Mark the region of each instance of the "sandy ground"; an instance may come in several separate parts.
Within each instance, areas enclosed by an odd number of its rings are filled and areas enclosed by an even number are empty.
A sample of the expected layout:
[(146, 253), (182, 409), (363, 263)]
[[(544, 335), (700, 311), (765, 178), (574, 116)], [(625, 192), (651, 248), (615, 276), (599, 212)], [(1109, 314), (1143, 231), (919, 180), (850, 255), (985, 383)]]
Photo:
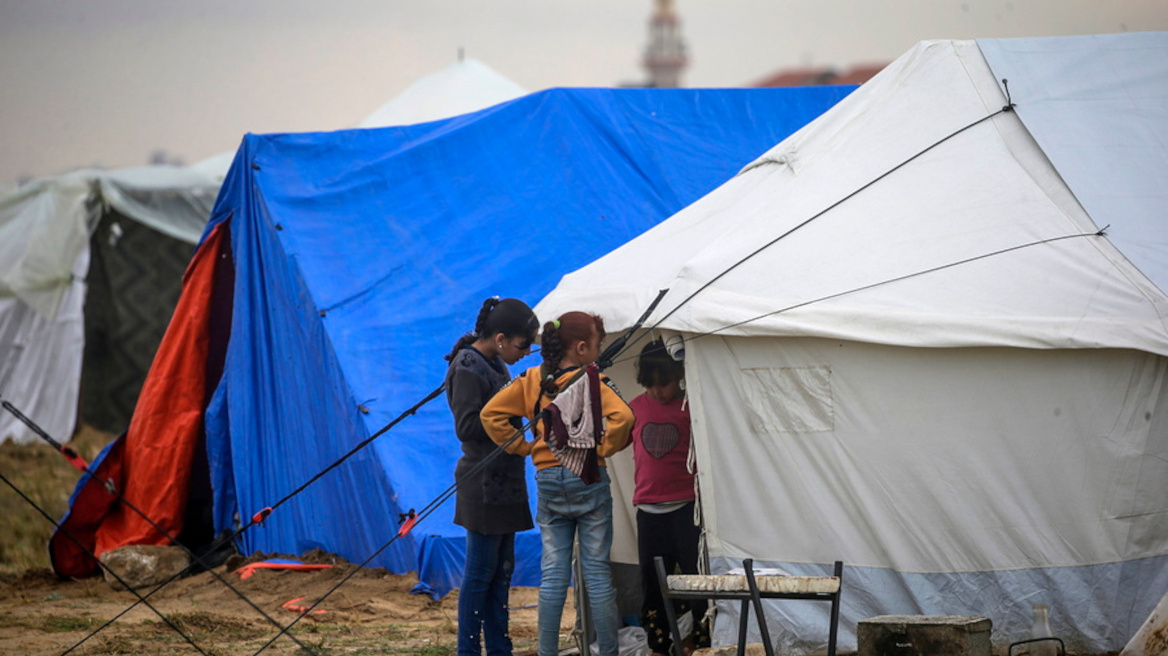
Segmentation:
[[(298, 640), (318, 654), (402, 654), (433, 655), (454, 653), (457, 610), (457, 590), (438, 601), (408, 592), (417, 580), (411, 576), (393, 575), (377, 568), (360, 570), (316, 608), (325, 612), (307, 614), (291, 630)], [(130, 654), (157, 655), (200, 654), (200, 649), (210, 656), (254, 654), (280, 631), (209, 572), (177, 580), (147, 600), (163, 615), (189, 635), (199, 648), (193, 647), (155, 613), (141, 604), (71, 652), (75, 654)], [(137, 600), (127, 591), (114, 591), (101, 577), (77, 581), (59, 581), (50, 571), (38, 569), (0, 579), (0, 654), (60, 655)], [(224, 565), (215, 570), (283, 627), (301, 614), (283, 607), (286, 603), (307, 607), (356, 567), (346, 563), (329, 569), (313, 571), (260, 570), (244, 581)], [(535, 653), (537, 588), (513, 588), (511, 592), (511, 629), (516, 655)], [(305, 654), (302, 648), (285, 635), (261, 652), (274, 655)], [(563, 646), (568, 646), (574, 611), (570, 604), (564, 615)]]

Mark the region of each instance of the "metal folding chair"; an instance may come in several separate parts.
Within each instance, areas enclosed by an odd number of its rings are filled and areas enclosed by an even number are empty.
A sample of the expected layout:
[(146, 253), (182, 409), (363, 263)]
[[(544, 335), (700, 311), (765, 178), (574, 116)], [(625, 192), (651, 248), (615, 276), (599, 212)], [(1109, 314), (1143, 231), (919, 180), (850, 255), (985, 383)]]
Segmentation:
[(761, 599), (781, 599), (829, 601), (831, 605), (828, 649), (827, 656), (836, 656), (843, 563), (837, 560), (834, 565), (834, 575), (829, 577), (805, 576), (755, 576), (752, 558), (743, 560), (744, 575), (667, 575), (662, 558), (656, 557), (655, 565), (672, 637), (674, 656), (683, 656), (681, 637), (672, 600), (724, 599), (741, 601), (737, 655), (744, 656), (750, 608), (753, 605), (766, 656), (774, 656), (774, 648), (770, 638)]

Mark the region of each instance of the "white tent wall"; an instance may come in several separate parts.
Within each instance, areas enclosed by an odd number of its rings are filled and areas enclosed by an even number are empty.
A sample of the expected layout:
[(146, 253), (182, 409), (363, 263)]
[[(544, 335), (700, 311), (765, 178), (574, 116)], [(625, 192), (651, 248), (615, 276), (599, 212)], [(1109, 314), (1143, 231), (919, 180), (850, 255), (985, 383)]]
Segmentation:
[[(83, 330), (84, 274), (88, 267), (85, 197), (90, 189), (87, 181), (79, 178), (63, 178), (57, 182), (35, 187), (10, 189), (0, 199), (0, 396), (30, 417), (34, 417), (50, 435), (66, 440), (72, 435), (77, 402), (77, 386), (61, 385), (62, 381), (76, 381), (80, 379)], [(35, 434), (9, 412), (0, 410), (0, 444), (10, 439), (22, 444), (37, 439)]]
[(91, 190), (91, 183), (83, 176), (75, 175), (45, 181), (11, 191), (0, 199), (0, 298), (17, 299), (49, 320), (55, 316), (68, 289), (79, 258), (86, 251), (88, 242), (87, 200)]
[[(798, 573), (823, 573), (836, 558), (847, 563), (842, 645), (854, 645), (856, 622), (880, 614), (984, 615), (992, 619), (997, 643), (1026, 639), (1034, 603), (1051, 606), (1052, 626), (1073, 651), (1120, 648), (1168, 587), (1168, 556), (1139, 559), (1145, 545), (1163, 544), (1162, 505), (1168, 494), (1168, 385), (1168, 358), (1129, 350), (918, 349), (809, 338), (707, 338), (687, 343), (687, 378), (693, 398), (693, 421), (713, 570), (721, 572), (748, 557)], [(785, 649), (826, 645), (826, 607), (788, 603), (771, 607), (772, 634)], [(719, 638), (732, 642), (735, 624), (731, 619), (718, 624)]]
[[(76, 175), (10, 190), (0, 200), (0, 396), (38, 423), (48, 434), (61, 441), (69, 441), (75, 424), (84, 340), (83, 307), (85, 295), (84, 276), (88, 268), (88, 241), (86, 200), (91, 190), (89, 181)], [(35, 433), (8, 411), (0, 411), (0, 443), (10, 440), (25, 444), (38, 439)]]
[[(686, 334), (687, 373), (709, 551), (713, 572), (737, 567), (745, 557), (795, 573), (824, 575), (837, 558), (847, 563), (840, 647), (855, 648), (857, 621), (882, 614), (952, 614), (990, 617), (998, 645), (1027, 638), (1034, 604), (1049, 605), (1055, 631), (1077, 652), (1118, 649), (1138, 628), (1168, 585), (1168, 556), (1143, 557), (1145, 546), (1164, 543), (1161, 506), (1168, 493), (1168, 358), (1123, 349), (1043, 350), (1006, 348), (920, 349), (811, 338), (727, 338)], [(607, 460), (613, 482), (614, 542), (611, 554), (623, 613), (635, 612), (639, 600), (632, 458), (627, 450)], [(768, 604), (769, 630), (785, 653), (813, 653), (826, 647), (827, 607), (821, 603)], [(632, 363), (647, 338), (642, 330), (608, 373), (628, 401), (640, 393)], [(738, 607), (721, 603), (715, 640), (724, 644), (736, 641)]]
[[(60, 441), (69, 441), (75, 427), (79, 387), (69, 381), (80, 381), (84, 343), (84, 320), (82, 312), (85, 294), (84, 273), (89, 264), (86, 251), (78, 258), (73, 281), (66, 289), (53, 319), (47, 318), (18, 297), (0, 297), (0, 397), (37, 422), (49, 435)], [(6, 410), (0, 410), (0, 444), (10, 440), (22, 444), (37, 440), (36, 435), (21, 421)]]

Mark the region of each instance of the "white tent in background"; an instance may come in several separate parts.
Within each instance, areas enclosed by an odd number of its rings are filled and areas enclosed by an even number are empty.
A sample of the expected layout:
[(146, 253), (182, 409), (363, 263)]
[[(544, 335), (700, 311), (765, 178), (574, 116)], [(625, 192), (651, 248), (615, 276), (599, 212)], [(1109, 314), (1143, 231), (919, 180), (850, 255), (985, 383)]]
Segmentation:
[[(548, 319), (573, 308), (600, 312), (610, 333), (630, 326), (662, 288), (670, 290), (645, 325), (683, 335), (702, 498), (713, 570), (721, 573), (747, 556), (798, 574), (823, 573), (836, 558), (846, 562), (841, 648), (854, 648), (856, 621), (880, 614), (984, 615), (992, 619), (998, 645), (1028, 638), (1032, 604), (1050, 605), (1052, 627), (1073, 652), (1120, 650), (1168, 588), (1168, 184), (1168, 32), (1106, 36), (920, 43), (816, 121), (772, 149), (719, 189), (593, 264), (566, 276), (535, 310)], [(795, 650), (821, 650), (826, 641), (826, 606), (786, 602), (769, 607), (772, 636)], [(725, 607), (715, 640), (733, 641), (738, 609)], [(616, 560), (635, 561), (617, 538)]]
[(235, 157), (236, 152), (234, 150), (221, 152), (199, 161), (191, 165), (190, 168), (203, 174), (211, 176), (221, 183), (225, 178)]
[[(485, 64), (475, 59), (464, 59), (434, 73), (419, 78), (396, 96), (360, 121), (355, 127), (366, 128), (401, 126), (439, 120), (477, 111), (526, 95), (526, 90)], [(194, 164), (192, 168), (223, 180), (234, 158), (235, 150), (212, 156)]]
[(365, 128), (409, 125), (448, 118), (476, 111), (526, 95), (528, 91), (480, 61), (473, 59), (463, 59), (437, 72), (420, 78), (391, 100), (361, 121), (356, 127)]

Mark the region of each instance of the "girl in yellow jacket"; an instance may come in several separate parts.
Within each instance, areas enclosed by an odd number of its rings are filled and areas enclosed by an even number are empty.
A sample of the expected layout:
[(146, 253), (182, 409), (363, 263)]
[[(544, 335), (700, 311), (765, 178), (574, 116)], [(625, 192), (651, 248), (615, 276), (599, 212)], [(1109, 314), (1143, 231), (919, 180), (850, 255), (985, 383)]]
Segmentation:
[[(537, 469), (537, 522), (541, 533), (542, 551), (538, 617), (539, 656), (555, 656), (559, 650), (559, 628), (569, 583), (573, 541), (578, 537), (582, 569), (601, 656), (618, 655), (617, 631), (619, 623), (615, 592), (608, 563), (612, 539), (612, 499), (603, 459), (627, 446), (634, 415), (607, 378), (597, 373), (592, 365), (598, 357), (605, 334), (601, 318), (582, 312), (569, 312), (544, 326), (541, 338), (542, 365), (527, 370), (489, 400), (479, 415), (489, 438), (503, 446), (517, 433), (515, 424), (539, 416), (552, 405), (553, 417), (535, 423), (535, 439), (529, 443), (520, 436), (505, 447), (511, 454), (530, 455)], [(569, 416), (572, 431), (581, 423), (595, 427), (595, 449), (570, 447), (561, 432), (567, 427), (560, 417)], [(570, 382), (590, 387), (572, 389)], [(558, 426), (550, 436), (548, 426)]]

